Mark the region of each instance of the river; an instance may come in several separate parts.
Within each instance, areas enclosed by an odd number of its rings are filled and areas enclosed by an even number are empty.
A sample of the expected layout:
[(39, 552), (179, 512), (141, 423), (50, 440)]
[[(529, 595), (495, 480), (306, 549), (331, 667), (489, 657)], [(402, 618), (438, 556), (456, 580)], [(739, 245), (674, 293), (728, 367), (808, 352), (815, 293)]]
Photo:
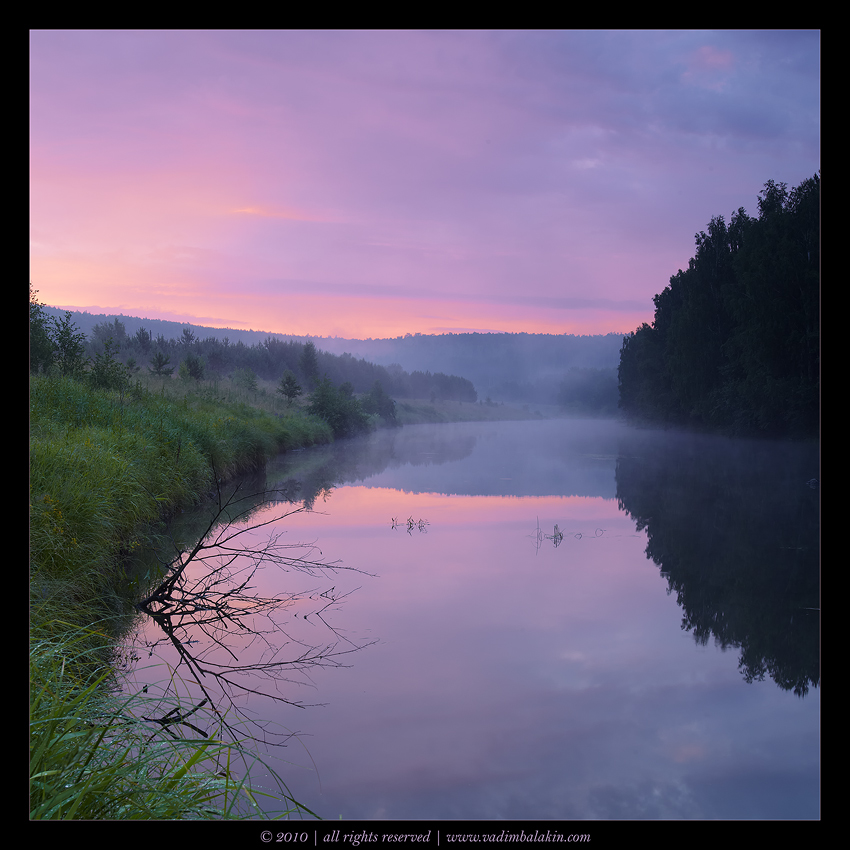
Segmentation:
[[(257, 547), (273, 528), (290, 544), (313, 544), (309, 557), (348, 568), (307, 573), (266, 568), (254, 580), (259, 595), (299, 593), (269, 638), (279, 659), (302, 643), (352, 651), (295, 672), (271, 686), (290, 703), (248, 693), (236, 704), (270, 731), (297, 733), (276, 756), (292, 795), (326, 819), (807, 819), (820, 817), (819, 460), (817, 446), (636, 429), (611, 420), (575, 420), (413, 426), (281, 456), (267, 468), (265, 481), (286, 487), (293, 507), (310, 506), (258, 531)], [(175, 657), (161, 643), (147, 653), (160, 632), (150, 621), (141, 632), (136, 682), (154, 687)], [(252, 515), (255, 522), (281, 510), (280, 501)], [(240, 661), (262, 657), (240, 643)], [(251, 689), (269, 689), (269, 680), (249, 680)]]

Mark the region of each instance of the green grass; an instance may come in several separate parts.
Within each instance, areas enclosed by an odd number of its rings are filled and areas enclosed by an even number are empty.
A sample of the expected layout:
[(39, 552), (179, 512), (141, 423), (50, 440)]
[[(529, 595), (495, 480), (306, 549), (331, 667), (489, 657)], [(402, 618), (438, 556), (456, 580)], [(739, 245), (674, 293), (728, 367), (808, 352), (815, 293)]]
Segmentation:
[(213, 471), (222, 480), (253, 469), (281, 450), (330, 440), (330, 433), (325, 424), (297, 412), (281, 418), (239, 402), (227, 403), (197, 395), (177, 399), (148, 392), (122, 398), (115, 392), (94, 390), (72, 380), (38, 376), (31, 379), (30, 404), (30, 526), (31, 578), (41, 596), (58, 583), (82, 600), (97, 595), (100, 583), (108, 583), (122, 554), (144, 544), (144, 529), (165, 515), (201, 501), (214, 485)]
[(211, 388), (180, 385), (155, 393), (139, 385), (131, 392), (100, 391), (68, 378), (33, 376), (30, 383), (30, 544), (31, 818), (166, 818), (256, 816), (258, 811), (246, 786), (210, 772), (210, 765), (248, 754), (237, 742), (175, 740), (161, 729), (147, 745), (151, 730), (137, 720), (147, 711), (143, 696), (121, 697), (115, 686), (115, 646), (134, 616), (134, 583), (125, 576), (126, 555), (154, 545), (156, 525), (170, 514), (202, 501), (215, 487), (215, 478), (225, 479), (256, 468), (279, 451), (332, 440), (328, 425), (296, 408), (281, 414), (217, 394)]
[[(148, 699), (143, 693), (127, 695), (118, 686), (113, 666), (102, 661), (102, 636), (95, 627), (75, 630), (66, 623), (60, 640), (53, 635), (30, 637), (30, 819), (235, 819), (267, 817), (260, 806), (260, 797), (273, 798), (279, 807), (274, 817), (313, 814), (293, 801), (279, 778), (276, 793), (251, 787), (250, 769), (241, 780), (232, 777), (234, 764), (259, 761), (240, 743), (216, 737), (182, 737), (180, 724), (167, 725), (159, 721), (169, 714), (161, 700)], [(213, 719), (193, 714), (190, 719), (196, 724)]]

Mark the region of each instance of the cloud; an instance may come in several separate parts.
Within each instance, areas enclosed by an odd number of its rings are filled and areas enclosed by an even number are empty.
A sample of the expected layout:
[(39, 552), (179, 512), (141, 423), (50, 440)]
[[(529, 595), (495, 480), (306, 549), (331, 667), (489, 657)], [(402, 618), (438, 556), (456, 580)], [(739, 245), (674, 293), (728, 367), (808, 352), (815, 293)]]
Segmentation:
[(303, 210), (278, 208), (278, 209), (250, 206), (230, 210), (233, 215), (256, 216), (262, 218), (274, 218), (298, 221), (323, 222), (334, 221), (333, 217), (314, 213)]
[[(809, 32), (593, 31), (316, 31), (34, 31), (31, 35), (31, 212), (34, 272), (51, 275), (39, 283), (43, 296), (77, 289), (81, 303), (101, 303), (87, 292), (92, 285), (71, 270), (105, 264), (89, 281), (111, 276), (116, 293), (149, 275), (161, 289), (187, 282), (215, 293), (240, 292), (231, 309), (247, 310), (252, 292), (263, 298), (267, 280), (301, 280), (318, 291), (356, 292), (359, 286), (419, 304), (423, 292), (449, 303), (469, 299), (506, 304), (515, 296), (542, 312), (552, 303), (608, 305), (647, 304), (693, 253), (693, 234), (715, 215), (755, 206), (757, 192), (769, 177), (794, 185), (819, 168), (819, 34)], [(315, 321), (344, 327), (347, 314), (330, 303)], [(410, 313), (397, 332), (422, 330), (433, 318)]]

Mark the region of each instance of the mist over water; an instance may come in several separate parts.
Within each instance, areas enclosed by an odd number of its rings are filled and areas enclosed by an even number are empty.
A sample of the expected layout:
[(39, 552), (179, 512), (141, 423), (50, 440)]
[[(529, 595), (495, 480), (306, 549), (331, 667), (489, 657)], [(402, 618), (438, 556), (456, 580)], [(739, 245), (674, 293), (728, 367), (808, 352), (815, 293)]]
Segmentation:
[[(819, 814), (819, 503), (817, 447), (799, 444), (733, 440), (667, 431), (638, 431), (611, 420), (577, 420), (414, 426), (280, 457), (266, 475), (313, 509), (292, 515), (281, 526), (290, 542), (314, 542), (327, 563), (338, 561), (360, 572), (334, 573), (325, 582), (289, 573), (263, 573), (257, 593), (278, 593), (329, 585), (346, 598), (327, 617), (342, 638), (366, 647), (345, 657), (345, 667), (319, 668), (288, 688), (305, 709), (252, 698), (245, 706), (265, 721), (300, 734), (280, 755), (289, 763), (281, 767), (293, 795), (327, 819), (818, 818)], [(310, 635), (309, 619), (297, 634)]]

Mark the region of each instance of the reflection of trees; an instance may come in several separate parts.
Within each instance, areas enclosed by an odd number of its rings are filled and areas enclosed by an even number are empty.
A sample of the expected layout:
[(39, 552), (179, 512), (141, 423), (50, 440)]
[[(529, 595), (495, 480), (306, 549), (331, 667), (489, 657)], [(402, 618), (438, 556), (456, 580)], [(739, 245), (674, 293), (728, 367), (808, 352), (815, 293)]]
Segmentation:
[(624, 426), (612, 420), (593, 419), (506, 423), (448, 423), (432, 426), (414, 426), (377, 432), (364, 439), (358, 438), (300, 452), (289, 452), (267, 467), (268, 480), (299, 486), (298, 499), (309, 507), (338, 485), (365, 482), (372, 487), (371, 478), (382, 475), (381, 485), (416, 492), (434, 492), (463, 495), (533, 496), (548, 495), (584, 495), (614, 498), (613, 468), (618, 449), (618, 440)]
[(638, 530), (648, 530), (647, 556), (658, 565), (683, 610), (682, 626), (704, 645), (712, 634), (718, 646), (740, 648), (740, 668), (747, 681), (762, 680), (767, 674), (781, 687), (802, 696), (819, 683), (819, 490), (808, 482), (819, 476), (817, 446), (725, 439), (675, 433), (637, 432), (623, 445), (616, 470), (618, 503), (635, 519)]
[[(366, 480), (386, 470), (408, 464), (413, 466), (436, 465), (463, 459), (471, 454), (476, 442), (476, 436), (467, 434), (453, 439), (445, 439), (443, 433), (412, 429), (384, 430), (363, 439), (341, 440), (330, 445), (312, 448), (308, 451), (287, 453), (267, 467), (268, 478), (280, 481), (274, 486), (284, 488), (291, 498), (295, 498), (310, 510), (319, 498), (327, 498), (335, 486)], [(449, 426), (440, 425), (444, 432)]]
[[(291, 506), (286, 493), (261, 493), (237, 498), (239, 487), (227, 500), (220, 494), (213, 515), (191, 549), (179, 549), (176, 557), (167, 564), (164, 578), (135, 607), (153, 620), (178, 655), (172, 671), (172, 684), (194, 682), (203, 697), (191, 710), (173, 710), (159, 718), (145, 718), (167, 727), (180, 724), (207, 735), (187, 719), (204, 705), (211, 706), (218, 722), (233, 733), (234, 719), (246, 719), (236, 699), (247, 694), (263, 695), (279, 702), (300, 706), (280, 689), (280, 684), (305, 671), (318, 667), (339, 666), (341, 657), (363, 647), (340, 635), (326, 620), (327, 611), (337, 607), (346, 594), (330, 589), (261, 596), (254, 587), (259, 571), (268, 567), (323, 577), (348, 567), (313, 559), (314, 547), (283, 543), (276, 523), (307, 508)], [(322, 626), (320, 641), (297, 636), (287, 613), (296, 606), (299, 622)], [(275, 495), (282, 509), (257, 512), (264, 505), (275, 504)]]

